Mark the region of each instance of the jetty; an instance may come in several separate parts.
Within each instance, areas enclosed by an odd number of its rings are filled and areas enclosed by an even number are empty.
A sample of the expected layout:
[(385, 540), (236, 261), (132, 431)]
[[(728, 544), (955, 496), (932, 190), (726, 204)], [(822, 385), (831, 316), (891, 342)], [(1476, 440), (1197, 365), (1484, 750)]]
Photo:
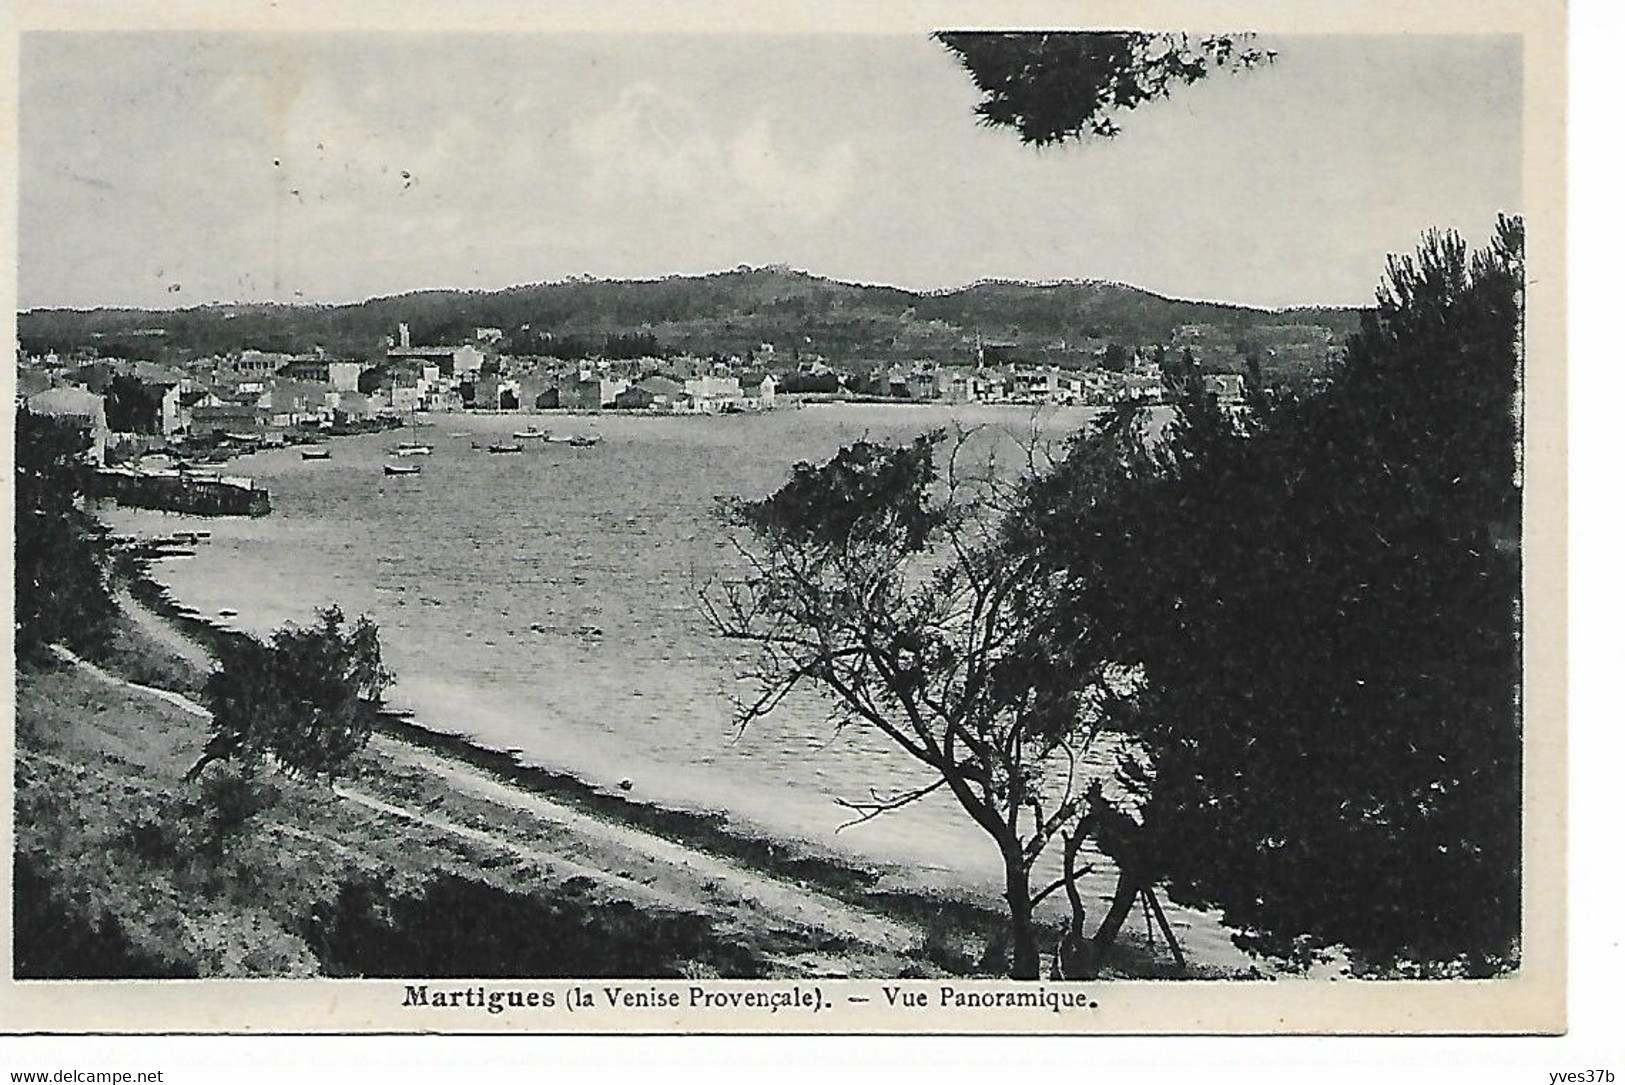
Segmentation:
[(90, 488), (91, 497), (116, 500), (118, 505), (207, 516), (226, 515), (260, 516), (269, 513), (271, 508), (269, 491), (255, 486), (252, 478), (181, 470), (151, 472), (122, 468), (105, 468), (95, 471)]

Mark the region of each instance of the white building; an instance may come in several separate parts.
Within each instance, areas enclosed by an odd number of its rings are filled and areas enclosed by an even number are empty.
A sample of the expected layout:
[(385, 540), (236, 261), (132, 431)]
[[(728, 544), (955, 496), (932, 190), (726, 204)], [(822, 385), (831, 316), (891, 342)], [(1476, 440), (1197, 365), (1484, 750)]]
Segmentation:
[(77, 386), (65, 385), (37, 393), (27, 400), (27, 407), (36, 414), (72, 420), (81, 423), (89, 430), (91, 439), (90, 457), (97, 465), (105, 463), (108, 437), (104, 397)]

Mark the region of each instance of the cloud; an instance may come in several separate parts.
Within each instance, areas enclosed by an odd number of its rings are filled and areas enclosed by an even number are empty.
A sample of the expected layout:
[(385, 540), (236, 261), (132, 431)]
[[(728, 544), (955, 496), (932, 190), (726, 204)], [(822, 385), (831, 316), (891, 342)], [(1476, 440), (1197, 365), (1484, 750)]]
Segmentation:
[(857, 174), (857, 157), (848, 143), (840, 143), (810, 162), (793, 160), (782, 151), (767, 115), (759, 115), (731, 134), (721, 132), (707, 112), (685, 97), (668, 93), (646, 81), (625, 88), (607, 110), (574, 126), (570, 144), (588, 162), (584, 182), (591, 194), (609, 201), (635, 200), (679, 207), (688, 215), (738, 218), (742, 213), (811, 222), (822, 221), (839, 208), (853, 189)]
[(603, 194), (686, 198), (717, 182), (721, 151), (706, 129), (703, 116), (695, 106), (682, 97), (664, 94), (651, 83), (641, 82), (624, 88), (611, 108), (574, 128), (570, 142), (590, 163), (585, 180), (591, 191)]
[(810, 165), (789, 162), (779, 150), (767, 118), (760, 115), (733, 140), (730, 149), (730, 161), (737, 180), (775, 212), (814, 221), (824, 220), (840, 207), (853, 189), (858, 169), (857, 158), (849, 143), (843, 142), (831, 148)]

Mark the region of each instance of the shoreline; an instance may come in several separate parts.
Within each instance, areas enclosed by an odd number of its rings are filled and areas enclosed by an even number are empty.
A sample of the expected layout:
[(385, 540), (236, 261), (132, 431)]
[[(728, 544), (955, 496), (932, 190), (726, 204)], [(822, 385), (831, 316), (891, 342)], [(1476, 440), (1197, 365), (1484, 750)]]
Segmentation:
[[(574, 774), (520, 761), (516, 751), (492, 749), (461, 733), (439, 730), (405, 710), (384, 710), (374, 724), (379, 734), (437, 761), (435, 775), (475, 772), (523, 797), (565, 808), (579, 817), (631, 833), (643, 834), (702, 858), (720, 861), (885, 920), (900, 922), (921, 931), (927, 950), (906, 955), (963, 974), (982, 973), (972, 962), (1001, 941), (1006, 915), (999, 901), (972, 897), (969, 890), (907, 886), (904, 865), (837, 855), (809, 843), (735, 825), (725, 812), (667, 806), (626, 796)], [(117, 575), (137, 605), (215, 660), (221, 644), (249, 635), (223, 627), (179, 601), (150, 574), (152, 561), (190, 555), (149, 544), (122, 551), (116, 558)], [(1105, 977), (1156, 978), (1173, 975), (1170, 961), (1129, 941), (1119, 941)], [(1189, 978), (1211, 978), (1238, 974), (1232, 966), (1192, 958)], [(1060, 923), (1053, 924), (1047, 939), (1059, 938)], [(398, 764), (404, 759), (380, 752)]]
[[(805, 843), (733, 827), (725, 813), (665, 806), (626, 797), (567, 772), (521, 763), (514, 752), (486, 747), (463, 734), (435, 729), (404, 710), (384, 709), (375, 720), (375, 732), (455, 766), (477, 770), (518, 791), (567, 806), (588, 817), (654, 836), (704, 855), (720, 858), (790, 883), (810, 886), (840, 901), (885, 917), (930, 928), (944, 925), (984, 936), (1004, 923), (1003, 910), (961, 895), (881, 887), (893, 868), (811, 851)], [(176, 600), (146, 569), (149, 562), (182, 555), (143, 554), (140, 550), (123, 554), (121, 574), (133, 599), (215, 658), (218, 644), (248, 635), (223, 627)]]

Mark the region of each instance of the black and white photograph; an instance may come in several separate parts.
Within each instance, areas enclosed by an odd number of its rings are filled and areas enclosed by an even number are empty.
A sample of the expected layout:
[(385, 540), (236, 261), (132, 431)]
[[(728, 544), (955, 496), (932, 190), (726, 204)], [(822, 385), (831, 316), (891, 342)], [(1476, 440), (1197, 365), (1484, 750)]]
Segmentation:
[(1563, 719), (1562, 662), (1561, 339), (1536, 327), (1561, 317), (1561, 187), (1543, 188), (1535, 121), (1561, 107), (1561, 9), (1531, 3), (1517, 21), (1314, 29), (1215, 5), (1200, 24), (946, 21), (774, 27), (769, 19), (479, 23), (25, 27), (16, 37), (13, 686), (9, 1012), (45, 1031), (1029, 1032), (1563, 1030)]

